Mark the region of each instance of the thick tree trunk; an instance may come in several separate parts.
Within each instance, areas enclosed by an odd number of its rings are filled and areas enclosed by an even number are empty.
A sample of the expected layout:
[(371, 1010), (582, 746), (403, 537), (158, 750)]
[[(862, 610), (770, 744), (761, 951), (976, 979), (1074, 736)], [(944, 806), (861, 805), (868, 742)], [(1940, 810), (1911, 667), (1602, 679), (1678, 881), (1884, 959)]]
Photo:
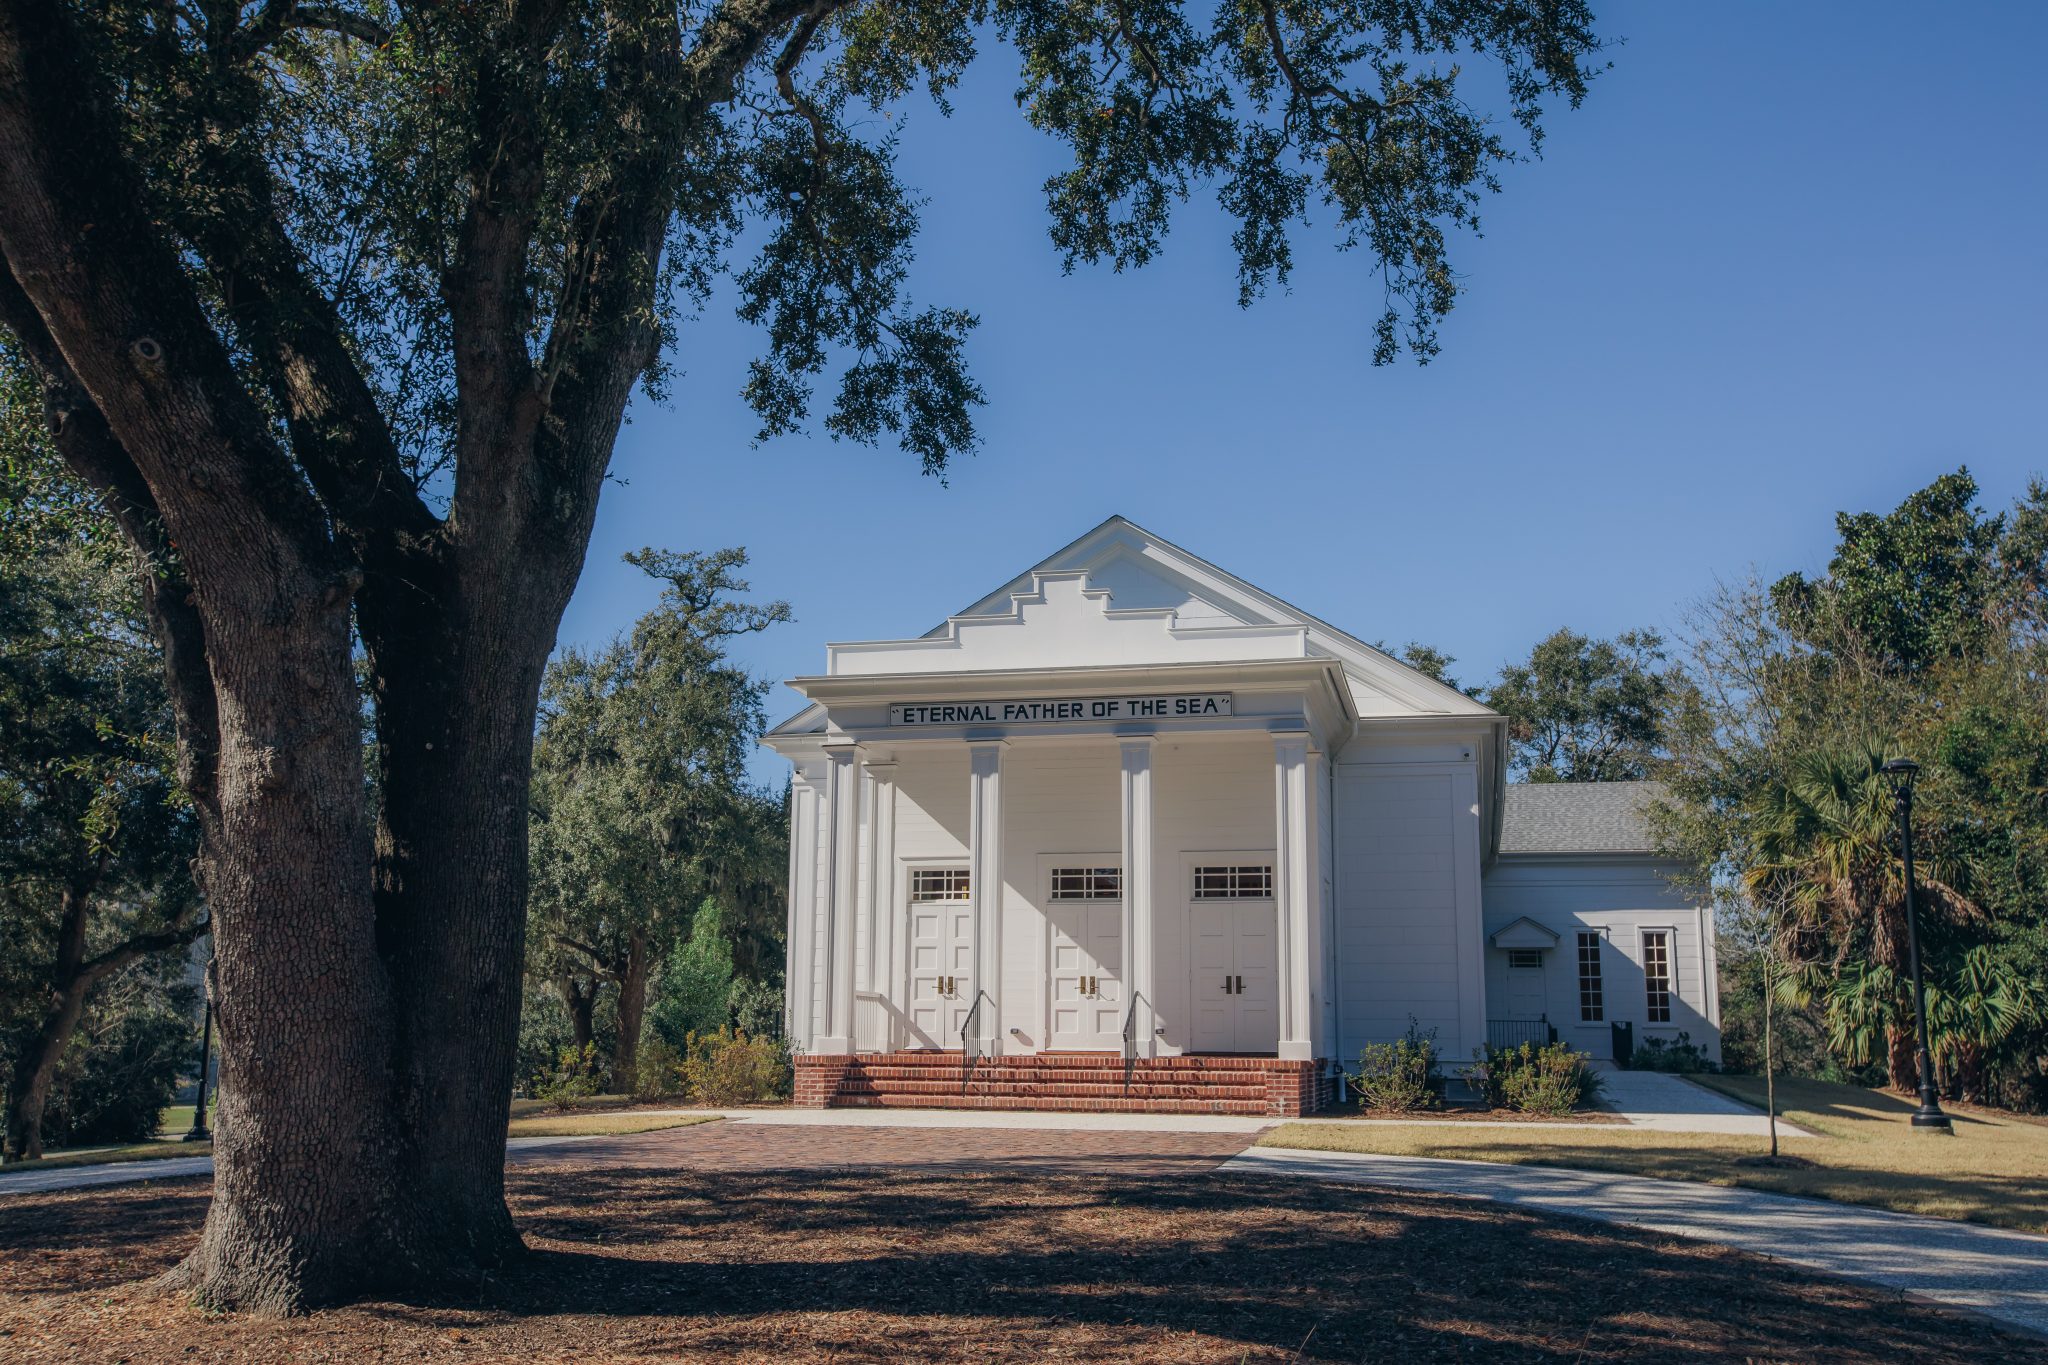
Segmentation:
[(580, 985), (577, 974), (565, 971), (558, 982), (559, 993), (570, 1016), (572, 1035), (572, 1046), (580, 1053), (591, 1044), (594, 1034), (594, 1009), (600, 985), (595, 977), (590, 978), (587, 988)]
[(41, 1023), (19, 1057), (12, 1086), (5, 1145), (6, 1161), (37, 1160), (43, 1155), (42, 1122), (56, 1065), (78, 1022), (88, 985), (83, 975), (91, 885), (74, 885), (64, 889), (60, 917), (57, 958), (50, 979), (50, 999)]
[(417, 1238), (435, 1240), (440, 1276), (458, 1280), (500, 1265), (522, 1247), (502, 1196), (504, 1144), (513, 1084), (525, 949), (528, 796), (533, 728), (541, 676), (576, 569), (560, 567), (560, 550), (525, 566), (539, 576), (552, 564), (561, 582), (499, 581), (472, 566), (468, 582), (448, 574), (435, 602), (398, 600), (379, 589), (365, 589), (362, 617), (376, 681), (384, 801), (377, 833), (378, 938), (394, 984), (397, 1116), (408, 1141), (400, 1159)]
[(208, 654), (222, 704), (218, 788), (222, 836), (207, 849), (200, 868), (212, 913), (220, 1080), (214, 1195), (199, 1245), (171, 1277), (201, 1303), (283, 1313), (342, 1298), (405, 1275), (418, 1258), (395, 1216), (413, 1197), (401, 1181), (391, 1092), (389, 980), (376, 954), (368, 834), (346, 602), (315, 592), (300, 598), (295, 614), (263, 629), (248, 614), (209, 623)]
[(619, 977), (618, 1030), (612, 1063), (612, 1087), (618, 1093), (633, 1093), (638, 1086), (638, 1046), (644, 1023), (648, 978), (650, 969), (646, 935), (636, 929), (629, 935), (626, 959)]

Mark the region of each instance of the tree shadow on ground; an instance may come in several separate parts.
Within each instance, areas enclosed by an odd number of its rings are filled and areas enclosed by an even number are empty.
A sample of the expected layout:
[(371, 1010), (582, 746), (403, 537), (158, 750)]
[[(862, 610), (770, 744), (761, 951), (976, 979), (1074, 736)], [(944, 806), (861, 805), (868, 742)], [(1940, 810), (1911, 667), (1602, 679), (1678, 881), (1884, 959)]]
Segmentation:
[(463, 1293), (407, 1293), (282, 1324), (200, 1314), (106, 1290), (165, 1270), (189, 1247), (206, 1209), (206, 1181), (76, 1192), (0, 1206), (0, 1305), (62, 1322), (86, 1300), (116, 1353), (137, 1361), (211, 1355), (280, 1358), (300, 1352), (598, 1360), (655, 1358), (1241, 1360), (1729, 1361), (1806, 1359), (1857, 1363), (2048, 1360), (2048, 1350), (1983, 1324), (1731, 1251), (1471, 1200), (1163, 1167), (1157, 1157), (1096, 1155), (1092, 1174), (1014, 1169), (824, 1168), (746, 1171), (607, 1165), (514, 1168), (508, 1185), (531, 1252), (504, 1273)]
[[(886, 1171), (717, 1173), (614, 1169), (559, 1173), (553, 1188), (523, 1190), (518, 1212), (535, 1248), (527, 1262), (476, 1300), (422, 1300), (406, 1308), (433, 1323), (435, 1308), (480, 1307), (522, 1318), (595, 1314), (700, 1321), (687, 1331), (692, 1348), (709, 1349), (701, 1328), (794, 1315), (857, 1313), (888, 1321), (890, 1342), (904, 1329), (958, 1343), (1000, 1336), (1018, 1354), (1054, 1353), (1098, 1332), (1189, 1333), (1252, 1350), (1332, 1359), (1468, 1357), (1545, 1361), (1660, 1358), (1679, 1361), (1823, 1356), (1835, 1360), (1959, 1359), (2000, 1338), (1985, 1328), (1733, 1252), (1482, 1203), (1251, 1177), (1138, 1174), (1057, 1177)], [(725, 1344), (759, 1340), (745, 1328)]]

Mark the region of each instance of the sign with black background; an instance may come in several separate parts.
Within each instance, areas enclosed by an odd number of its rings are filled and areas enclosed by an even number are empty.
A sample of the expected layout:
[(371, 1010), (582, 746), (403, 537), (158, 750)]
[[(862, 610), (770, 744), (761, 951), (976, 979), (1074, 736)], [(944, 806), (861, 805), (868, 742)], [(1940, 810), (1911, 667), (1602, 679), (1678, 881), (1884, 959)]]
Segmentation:
[(1110, 722), (1144, 720), (1195, 719), (1232, 716), (1232, 694), (1174, 694), (891, 704), (889, 725), (910, 728), (956, 725), (1001, 725), (1049, 722)]

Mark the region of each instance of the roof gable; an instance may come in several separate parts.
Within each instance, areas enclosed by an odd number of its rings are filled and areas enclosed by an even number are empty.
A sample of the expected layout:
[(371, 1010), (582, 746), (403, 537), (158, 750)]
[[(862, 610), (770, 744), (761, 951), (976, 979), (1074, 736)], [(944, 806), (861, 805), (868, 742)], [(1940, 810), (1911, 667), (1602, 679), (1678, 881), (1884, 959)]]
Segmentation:
[[(1120, 516), (1114, 516), (921, 636), (919, 642), (876, 642), (831, 646), (829, 672), (838, 673), (1006, 667), (1016, 658), (1041, 666), (1100, 663), (1108, 652), (1135, 647), (1146, 661), (1179, 662), (1312, 657), (1334, 658), (1342, 665), (1361, 717), (1493, 714), (1478, 702)], [(1047, 628), (1027, 633), (984, 628), (1004, 623)], [(1090, 622), (1080, 606), (1089, 602), (1097, 619)]]

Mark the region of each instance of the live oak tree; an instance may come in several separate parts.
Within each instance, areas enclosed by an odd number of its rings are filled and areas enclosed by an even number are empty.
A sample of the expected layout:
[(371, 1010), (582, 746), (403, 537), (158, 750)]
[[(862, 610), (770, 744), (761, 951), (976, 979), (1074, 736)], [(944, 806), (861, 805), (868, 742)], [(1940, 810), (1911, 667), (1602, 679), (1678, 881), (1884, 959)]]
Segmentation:
[(1497, 680), (1480, 695), (1483, 702), (1508, 718), (1512, 765), (1522, 780), (1588, 782), (1638, 779), (1648, 776), (1659, 746), (1667, 683), (1662, 674), (1662, 639), (1652, 631), (1626, 631), (1611, 641), (1597, 640), (1563, 628), (1536, 644), (1527, 662), (1503, 666)]
[[(979, 390), (963, 366), (972, 314), (907, 296), (917, 200), (895, 178), (888, 114), (921, 87), (941, 102), (980, 45), (1015, 49), (1021, 116), (1073, 154), (1045, 186), (1054, 247), (1067, 263), (1144, 264), (1160, 247), (1173, 206), (1210, 185), (1234, 221), (1242, 298), (1288, 280), (1295, 227), (1317, 205), (1383, 290), (1374, 356), (1430, 352), (1459, 287), (1446, 250), (1552, 99), (1579, 101), (1600, 48), (1581, 0), (1434, 0), (1325, 9), (1288, 0), (943, 3), (939, 0), (98, 0), (0, 0), (0, 328), (39, 375), (54, 442), (106, 501), (140, 562), (178, 728), (180, 776), (202, 831), (198, 876), (214, 917), (224, 1100), (213, 1202), (200, 1243), (173, 1278), (204, 1303), (285, 1312), (392, 1281), (438, 1281), (495, 1264), (520, 1245), (502, 1197), (502, 1147), (524, 953), (526, 778), (540, 676), (582, 560), (615, 435), (636, 386), (661, 387), (663, 346), (724, 271), (766, 342), (744, 391), (768, 436), (805, 426), (827, 372), (839, 377), (821, 421), (837, 437), (898, 440), (932, 472), (972, 445)], [(371, 692), (380, 801), (366, 814), (352, 649), (360, 645)], [(1472, 96), (1462, 53), (1491, 75), (1491, 95)]]
[(787, 604), (745, 602), (744, 551), (731, 549), (708, 554), (641, 551), (626, 558), (665, 583), (661, 601), (631, 631), (596, 653), (568, 650), (547, 668), (532, 782), (530, 936), (540, 975), (556, 984), (571, 1015), (575, 1046), (590, 1041), (592, 1008), (600, 985), (615, 988), (617, 1029), (610, 1067), (613, 1088), (629, 1092), (634, 1087), (651, 975), (689, 928), (702, 897), (756, 861), (759, 795), (748, 786), (745, 761), (763, 728), (765, 687), (725, 655), (730, 640), (790, 619)]

